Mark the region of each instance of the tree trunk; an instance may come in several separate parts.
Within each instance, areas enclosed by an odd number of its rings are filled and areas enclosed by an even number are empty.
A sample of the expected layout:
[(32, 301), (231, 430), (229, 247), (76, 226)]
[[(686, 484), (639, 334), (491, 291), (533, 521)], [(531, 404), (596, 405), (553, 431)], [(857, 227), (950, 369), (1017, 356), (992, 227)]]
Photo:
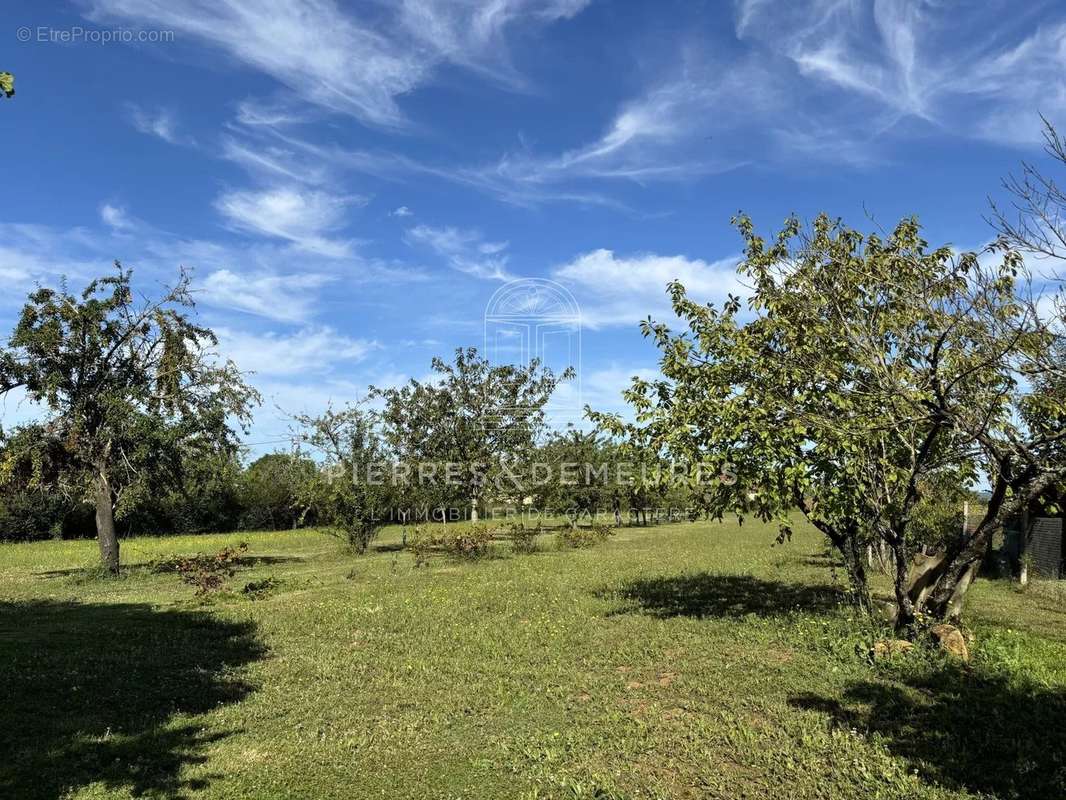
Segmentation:
[(852, 604), (869, 615), (873, 608), (864, 561), (865, 549), (859, 541), (857, 528), (853, 525), (843, 532), (823, 522), (811, 519), (812, 523), (826, 535), (832, 545), (841, 555), (848, 578)]
[(1027, 482), (1023, 488), (1016, 487), (1014, 496), (1006, 500), (1006, 484), (1003, 480), (997, 481), (984, 518), (969, 536), (963, 536), (958, 546), (951, 553), (943, 555), (934, 580), (930, 582), (921, 604), (915, 604), (937, 619), (957, 619), (961, 612), (966, 593), (981, 565), (989, 540), (1012, 517), (1028, 508), (1029, 503), (1055, 481), (1058, 476), (1056, 472), (1047, 472)]
[(915, 611), (916, 603), (910, 592), (912, 585), (908, 575), (909, 571), (905, 548), (900, 544), (894, 542), (891, 549), (895, 569), (893, 579), (897, 611), (895, 621), (896, 630), (902, 630), (913, 625), (916, 617)]
[(1018, 539), (1017, 573), (1019, 585), (1025, 588), (1028, 584), (1028, 557), (1027, 552), (1029, 548), (1029, 514), (1028, 509), (1022, 512), (1021, 522)]
[(870, 613), (872, 609), (872, 604), (870, 596), (866, 569), (864, 565), (864, 550), (855, 537), (848, 537), (842, 550), (845, 562), (845, 567), (848, 573), (853, 597), (853, 603), (861, 610), (866, 613)]
[(114, 523), (112, 493), (105, 469), (100, 468), (97, 472), (94, 482), (95, 504), (95, 517), (98, 542), (102, 565), (112, 574), (117, 574), (119, 570), (119, 546)]

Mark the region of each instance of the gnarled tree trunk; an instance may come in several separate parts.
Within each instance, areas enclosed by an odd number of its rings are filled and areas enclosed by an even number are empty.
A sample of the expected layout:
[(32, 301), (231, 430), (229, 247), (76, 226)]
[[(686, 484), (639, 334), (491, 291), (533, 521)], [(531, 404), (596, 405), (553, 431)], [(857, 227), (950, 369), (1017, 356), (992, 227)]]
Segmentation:
[(117, 574), (119, 570), (119, 546), (114, 521), (112, 492), (105, 468), (99, 467), (96, 472), (94, 483), (95, 517), (98, 542), (102, 564), (111, 574)]
[(866, 613), (870, 613), (873, 608), (864, 561), (864, 546), (859, 539), (857, 526), (853, 524), (846, 530), (840, 531), (822, 522), (812, 520), (816, 527), (824, 533), (842, 557), (850, 585), (852, 603)]
[(1014, 495), (1007, 499), (1008, 484), (1002, 479), (996, 482), (985, 516), (972, 532), (960, 532), (959, 536), (944, 552), (931, 556), (919, 556), (910, 576), (906, 594), (916, 610), (940, 620), (956, 620), (961, 614), (966, 594), (980, 567), (995, 532), (1002, 529), (1009, 519), (1022, 510), (1056, 480), (1058, 474), (1049, 472), (1014, 487)]

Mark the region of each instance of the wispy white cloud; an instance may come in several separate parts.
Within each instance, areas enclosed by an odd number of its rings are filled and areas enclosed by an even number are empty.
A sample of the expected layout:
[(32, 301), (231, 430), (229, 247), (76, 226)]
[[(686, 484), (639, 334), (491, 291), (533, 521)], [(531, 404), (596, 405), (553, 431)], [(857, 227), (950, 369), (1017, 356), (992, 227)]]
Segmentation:
[(711, 262), (679, 256), (664, 256), (648, 253), (622, 257), (607, 249), (599, 249), (578, 256), (569, 263), (556, 267), (552, 274), (555, 279), (572, 287), (580, 304), (582, 323), (594, 329), (618, 325), (635, 325), (649, 315), (666, 322), (673, 316), (666, 290), (667, 284), (673, 280), (681, 280), (693, 299), (703, 302), (724, 300), (728, 294), (740, 295), (745, 293), (736, 273), (737, 257)]
[[(559, 390), (560, 396), (551, 400), (560, 408), (577, 408), (578, 412), (571, 421), (578, 425), (583, 418), (583, 410), (586, 405), (597, 411), (623, 414), (627, 417), (632, 410), (623, 397), (623, 391), (630, 386), (634, 377), (650, 381), (662, 375), (653, 363), (646, 366), (623, 365), (616, 363), (609, 363), (603, 366), (581, 372), (580, 381), (562, 385)], [(579, 387), (580, 397), (576, 396)]]
[(687, 76), (656, 86), (642, 96), (628, 102), (620, 109), (598, 139), (555, 156), (511, 155), (500, 161), (496, 169), (497, 174), (522, 182), (540, 183), (582, 177), (650, 180), (684, 176), (722, 169), (724, 165), (707, 153), (703, 157), (667, 150), (698, 132), (703, 121), (700, 117), (713, 103), (722, 88), (694, 76)]
[(100, 207), (99, 211), (101, 219), (104, 223), (117, 232), (128, 231), (135, 227), (135, 224), (125, 208), (108, 203), (104, 203)]
[(421, 0), (382, 5), (371, 13), (355, 13), (330, 0), (291, 0), (281, 4), (268, 0), (91, 0), (90, 16), (99, 20), (117, 20), (175, 30), (270, 76), (308, 102), (336, 112), (350, 114), (372, 125), (394, 127), (406, 122), (396, 99), (430, 80), (438, 64), (450, 62), (513, 82), (504, 39), (505, 29), (521, 22), (540, 25), (572, 16), (587, 3), (577, 0), (490, 0), (455, 3)]
[(103, 204), (100, 216), (114, 223), (131, 223), (127, 228), (104, 224), (94, 228), (0, 223), (0, 277), (10, 291), (0, 298), (0, 307), (23, 302), (23, 292), (38, 282), (51, 286), (65, 276), (75, 286), (107, 271), (116, 258), (135, 269), (135, 279), (148, 285), (172, 282), (180, 265), (192, 270), (198, 303), (219, 309), (239, 310), (249, 314), (290, 323), (304, 323), (316, 317), (326, 287), (337, 284), (359, 286), (386, 281), (391, 285), (426, 280), (425, 271), (407, 264), (366, 257), (356, 250), (342, 258), (305, 251), (286, 240), (279, 242), (262, 239), (242, 241), (185, 238), (153, 226), (118, 207)]
[(513, 278), (506, 269), (509, 258), (506, 252), (507, 242), (488, 242), (479, 231), (458, 229), (454, 227), (434, 227), (426, 225), (419, 225), (407, 231), (407, 238), (410, 243), (428, 247), (445, 259), (452, 268), (479, 278), (505, 280)]
[(546, 180), (539, 179), (535, 156), (507, 156), (497, 163), (468, 165), (442, 164), (419, 160), (400, 153), (381, 150), (354, 149), (309, 141), (279, 127), (263, 125), (259, 130), (245, 130), (246, 134), (254, 137), (257, 147), (267, 137), (282, 143), (284, 159), (302, 174), (336, 174), (350, 172), (369, 175), (391, 181), (432, 178), (483, 191), (510, 203), (529, 206), (552, 202), (568, 202), (624, 208), (623, 204), (603, 193), (585, 188), (559, 184), (568, 177), (563, 171), (549, 169), (545, 174), (551, 176)]
[(195, 283), (200, 299), (213, 306), (237, 310), (272, 319), (288, 322), (301, 322), (313, 316), (318, 290), (334, 280), (331, 276), (317, 273), (282, 274), (264, 272), (256, 273), (238, 272), (220, 268)]
[[(626, 205), (602, 189), (606, 182), (629, 181), (639, 183), (688, 180), (735, 168), (747, 162), (747, 156), (710, 143), (716, 103), (736, 106), (735, 95), (743, 95), (746, 78), (742, 70), (725, 79), (717, 79), (707, 67), (690, 68), (625, 104), (607, 124), (601, 137), (560, 153), (544, 153), (525, 146), (488, 163), (439, 164), (388, 151), (349, 148), (311, 140), (292, 131), (288, 123), (233, 124), (234, 136), (224, 145), (223, 156), (241, 164), (254, 173), (281, 175), (314, 184), (326, 177), (351, 171), (389, 180), (433, 178), (481, 190), (516, 205), (533, 206), (555, 201), (626, 209)], [(745, 103), (754, 104), (756, 100), (747, 92)]]
[(413, 212), (406, 206), (400, 206), (391, 212), (390, 211), (390, 216), (398, 217), (401, 218), (413, 216)]
[(644, 184), (666, 181), (688, 181), (734, 169), (751, 160), (746, 149), (734, 147), (720, 134), (734, 130), (739, 121), (772, 106), (766, 92), (754, 92), (752, 72), (761, 68), (756, 62), (741, 61), (726, 68), (707, 57), (698, 47), (683, 47), (677, 64), (617, 109), (605, 123), (601, 134), (583, 144), (555, 153), (526, 146), (506, 154), (496, 161), (454, 172), (453, 177), (493, 192), (503, 199), (522, 204), (558, 201), (623, 206), (602, 188), (609, 182), (623, 181)]
[[(1052, 19), (1033, 29), (1014, 4), (998, 3), (967, 7), (965, 15), (950, 4), (901, 0), (878, 0), (871, 5), (850, 0), (810, 0), (786, 5), (758, 0), (741, 0), (737, 3), (736, 28), (739, 37), (763, 50), (768, 62), (780, 64), (772, 79), (796, 88), (792, 106), (802, 108), (816, 90), (834, 90), (856, 102), (850, 106), (825, 100), (834, 129), (883, 134), (906, 120), (917, 121), (949, 134), (981, 138), (1005, 144), (1031, 144), (1040, 141), (1039, 111), (1053, 117), (1066, 116), (1066, 19)], [(832, 151), (835, 141), (827, 136), (826, 151)], [(805, 87), (797, 78), (813, 80), (813, 87)], [(791, 76), (784, 64), (792, 64)]]
[(236, 118), (240, 124), (248, 126), (268, 125), (273, 126), (285, 126), (303, 124), (314, 121), (319, 115), (314, 113), (306, 106), (299, 107), (289, 99), (273, 100), (264, 100), (256, 98), (246, 98), (238, 103)]
[(223, 135), (218, 153), (221, 157), (240, 165), (253, 175), (267, 182), (281, 180), (315, 185), (327, 182), (329, 170), (321, 160), (311, 160), (301, 157), (288, 148), (264, 143), (240, 140), (230, 135)]
[(249, 232), (288, 240), (304, 250), (330, 257), (344, 257), (351, 253), (351, 242), (330, 238), (328, 234), (344, 226), (346, 209), (355, 204), (365, 204), (365, 197), (336, 195), (323, 191), (297, 189), (290, 187), (278, 187), (262, 190), (244, 190), (227, 192), (218, 197), (215, 203), (216, 209), (236, 228)]
[(510, 63), (504, 38), (507, 29), (521, 23), (545, 23), (573, 17), (589, 4), (590, 0), (489, 0), (485, 2), (455, 2), (451, 0), (404, 0), (399, 6), (399, 25), (413, 40), (437, 55), (440, 59), (478, 71), (500, 82), (521, 85), (523, 81)]
[(91, 7), (96, 18), (116, 19), (175, 30), (185, 37), (216, 47), (237, 61), (269, 75), (311, 103), (339, 112), (349, 113), (376, 125), (396, 125), (403, 119), (394, 98), (413, 89), (426, 78), (427, 64), (415, 53), (398, 48), (387, 38), (343, 11), (332, 1), (300, 0), (280, 4), (266, 0), (95, 0)]
[(189, 138), (184, 136), (179, 133), (176, 113), (172, 109), (162, 108), (147, 109), (133, 104), (127, 104), (127, 111), (131, 124), (142, 133), (155, 136), (171, 144), (180, 144), (192, 142)]
[(77, 282), (97, 274), (109, 266), (116, 255), (116, 249), (106, 247), (99, 236), (84, 228), (57, 229), (50, 226), (34, 224), (0, 223), (0, 278), (7, 290), (0, 297), (0, 306), (20, 304), (26, 299), (22, 293), (32, 288), (36, 282), (48, 284), (65, 277)]
[[(264, 406), (256, 415), (253, 440), (278, 438), (258, 450), (269, 450), (283, 442), (289, 423), (285, 413), (301, 412), (318, 413), (330, 402), (342, 403), (359, 398), (369, 383), (383, 381), (390, 373), (372, 365), (381, 346), (372, 339), (319, 323), (324, 305), (342, 289), (388, 278), (390, 283), (422, 278), (419, 272), (397, 265), (367, 260), (356, 254), (344, 260), (296, 251), (292, 244), (257, 241), (253, 243), (181, 238), (136, 219), (117, 206), (101, 205), (101, 224), (94, 228), (62, 228), (53, 226), (0, 223), (0, 277), (7, 291), (0, 300), (0, 320), (12, 324), (18, 308), (36, 285), (56, 286), (65, 278), (74, 290), (109, 270), (115, 257), (134, 268), (135, 290), (153, 294), (174, 280), (179, 264), (192, 269), (194, 295), (203, 320), (219, 334), (218, 354), (233, 359), (240, 368), (257, 372), (250, 380), (264, 395)], [(6, 427), (39, 415), (37, 407), (8, 395), (0, 405), (0, 419)], [(134, 221), (134, 226), (120, 230), (103, 222), (105, 218), (118, 223), (125, 217)], [(294, 273), (297, 263), (304, 272)]]
[(241, 370), (254, 372), (257, 376), (278, 377), (316, 377), (333, 372), (340, 367), (359, 362), (379, 346), (376, 342), (343, 334), (328, 326), (309, 326), (293, 332), (264, 331), (255, 333), (226, 326), (214, 329), (219, 341), (218, 349), (221, 355), (234, 361)]

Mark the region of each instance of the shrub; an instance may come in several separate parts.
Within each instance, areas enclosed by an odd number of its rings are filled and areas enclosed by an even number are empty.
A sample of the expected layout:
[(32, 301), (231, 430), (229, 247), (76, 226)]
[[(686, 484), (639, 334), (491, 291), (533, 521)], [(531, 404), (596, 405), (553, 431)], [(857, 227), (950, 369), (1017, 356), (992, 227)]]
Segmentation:
[(281, 585), (281, 581), (273, 576), (269, 576), (261, 580), (247, 582), (241, 591), (243, 595), (253, 600), (256, 600), (264, 598)]
[(434, 538), (428, 534), (422, 526), (418, 526), (413, 531), (407, 542), (406, 548), (414, 555), (416, 568), (420, 568), (428, 565), (431, 551), (434, 545)]
[(240, 476), (240, 494), (242, 510), (239, 520), (239, 527), (246, 530), (271, 529), (290, 529), (302, 524), (313, 524), (314, 520), (304, 516), (299, 501), (299, 494), (302, 487), (312, 480), (317, 470), (314, 461), (287, 453), (273, 453), (261, 457), (251, 464)]
[(440, 538), (441, 544), (444, 550), (457, 557), (469, 560), (476, 560), (486, 555), (493, 539), (493, 535), (486, 525), (475, 525)]
[(225, 547), (213, 555), (198, 553), (192, 556), (172, 556), (152, 561), (149, 565), (150, 572), (161, 573), (177, 573), (185, 584), (195, 587), (197, 597), (222, 589), (226, 579), (233, 577), (240, 564), (241, 557), (248, 551), (248, 545), (242, 541), (238, 545)]
[(435, 536), (427, 532), (422, 526), (416, 527), (408, 541), (407, 549), (415, 555), (415, 567), (427, 566), (432, 551), (440, 550), (458, 558), (466, 560), (476, 560), (485, 556), (489, 551), (493, 538), (493, 532), (485, 525), (474, 525), (469, 527)]
[(575, 526), (561, 530), (558, 535), (560, 545), (567, 548), (576, 549), (588, 548), (603, 542), (614, 534), (614, 530), (609, 526), (602, 524), (593, 524), (592, 526), (585, 528)]
[(25, 541), (49, 538), (73, 538), (95, 535), (95, 526), (92, 508), (87, 504), (68, 498), (57, 492), (49, 492), (5, 486), (0, 489), (0, 540)]
[(539, 522), (536, 527), (527, 527), (521, 522), (510, 525), (509, 534), (512, 545), (512, 551), (517, 554), (529, 554), (537, 551), (537, 537), (542, 531)]

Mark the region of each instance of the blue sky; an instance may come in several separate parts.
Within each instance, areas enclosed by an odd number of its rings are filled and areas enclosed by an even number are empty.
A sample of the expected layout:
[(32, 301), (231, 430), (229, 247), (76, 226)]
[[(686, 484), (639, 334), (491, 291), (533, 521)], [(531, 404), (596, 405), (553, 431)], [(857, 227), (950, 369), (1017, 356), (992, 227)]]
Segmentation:
[[(793, 211), (807, 218), (823, 210), (866, 228), (917, 213), (931, 242), (976, 248), (988, 240), (987, 198), (1023, 159), (1040, 161), (1040, 115), (1066, 123), (1066, 7), (1048, 3), (890, 2), (611, 2), (607, 0), (422, 0), (335, 3), (322, 0), (97, 0), (69, 3), (7, 1), (0, 36), (0, 68), (16, 73), (17, 96), (0, 105), (4, 198), (0, 232), (0, 324), (9, 327), (27, 290), (65, 274), (76, 287), (120, 258), (147, 290), (174, 275), (179, 263), (194, 269), (200, 314), (266, 397), (250, 439), (260, 451), (283, 445), (287, 415), (357, 398), (367, 387), (427, 375), (431, 356), (483, 342), (485, 305), (504, 280), (526, 277), (552, 278), (571, 290), (582, 308), (582, 396), (587, 403), (615, 409), (629, 376), (655, 369), (655, 351), (636, 329), (640, 318), (668, 315), (664, 284), (680, 277), (699, 298), (718, 300), (731, 290), (739, 240), (728, 220), (741, 209), (768, 231)], [(8, 426), (30, 411), (8, 398), (2, 422)]]

